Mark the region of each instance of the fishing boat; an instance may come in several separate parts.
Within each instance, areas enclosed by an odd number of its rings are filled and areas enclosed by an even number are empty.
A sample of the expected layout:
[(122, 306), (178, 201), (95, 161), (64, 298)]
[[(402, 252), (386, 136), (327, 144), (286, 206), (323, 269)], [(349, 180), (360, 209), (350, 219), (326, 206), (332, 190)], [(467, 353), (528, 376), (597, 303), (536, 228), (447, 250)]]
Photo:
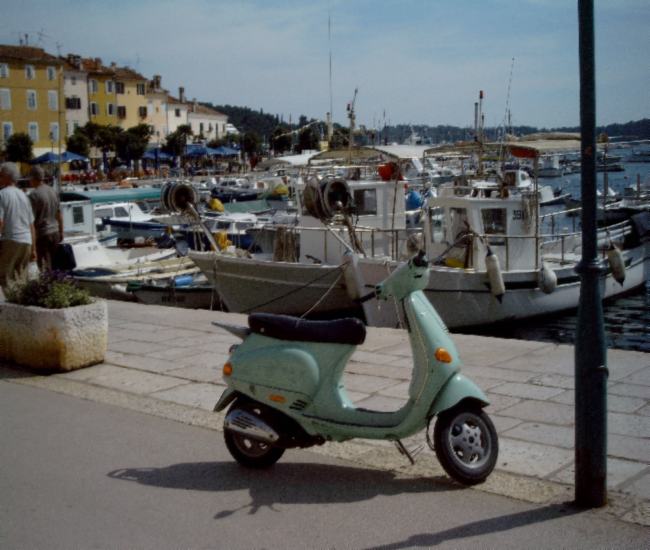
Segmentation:
[(129, 281), (126, 288), (135, 298), (139, 302), (152, 305), (159, 305), (192, 309), (224, 310), (223, 306), (213, 285), (209, 283), (206, 277), (201, 272), (171, 277), (167, 279), (158, 279), (143, 281)]

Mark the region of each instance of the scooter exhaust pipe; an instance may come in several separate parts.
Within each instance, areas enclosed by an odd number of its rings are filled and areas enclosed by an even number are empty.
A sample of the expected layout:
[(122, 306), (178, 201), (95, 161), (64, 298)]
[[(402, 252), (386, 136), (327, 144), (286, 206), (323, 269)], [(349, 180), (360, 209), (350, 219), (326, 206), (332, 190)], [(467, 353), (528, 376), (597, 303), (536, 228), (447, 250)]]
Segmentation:
[(274, 444), (279, 440), (279, 436), (276, 431), (258, 417), (246, 411), (239, 409), (235, 409), (227, 414), (224, 423), (224, 428), (229, 430), (269, 444)]

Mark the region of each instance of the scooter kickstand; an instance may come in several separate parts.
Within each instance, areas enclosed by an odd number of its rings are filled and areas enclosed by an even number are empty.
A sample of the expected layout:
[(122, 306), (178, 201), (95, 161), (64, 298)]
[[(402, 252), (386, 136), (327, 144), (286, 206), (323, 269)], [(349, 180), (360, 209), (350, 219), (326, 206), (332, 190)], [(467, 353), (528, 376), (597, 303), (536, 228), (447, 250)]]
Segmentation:
[(411, 464), (411, 465), (415, 465), (415, 457), (424, 449), (424, 445), (418, 445), (411, 450), (407, 449), (401, 441), (398, 439), (394, 441), (394, 442), (397, 449), (399, 453), (407, 457)]

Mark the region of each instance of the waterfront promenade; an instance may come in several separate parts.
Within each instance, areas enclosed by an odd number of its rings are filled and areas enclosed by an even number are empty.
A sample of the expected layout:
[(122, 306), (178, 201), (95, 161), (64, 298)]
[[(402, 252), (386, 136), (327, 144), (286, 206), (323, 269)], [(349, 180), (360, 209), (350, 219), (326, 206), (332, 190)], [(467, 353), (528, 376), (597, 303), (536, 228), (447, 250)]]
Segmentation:
[[(211, 412), (223, 388), (220, 370), (228, 355), (228, 348), (239, 340), (211, 324), (214, 319), (244, 325), (246, 316), (198, 310), (189, 310), (109, 301), (109, 349), (104, 363), (66, 374), (37, 376), (6, 365), (0, 367), (0, 376), (6, 381), (36, 386), (220, 431), (223, 417)], [(476, 489), (541, 504), (568, 501), (573, 499), (574, 351), (572, 346), (464, 335), (453, 335), (464, 364), (463, 372), (479, 384), (491, 400), (488, 410), (500, 435), (499, 461), (492, 477)], [(650, 354), (609, 349), (608, 442), (608, 464), (609, 506), (602, 512), (627, 521), (650, 526)], [(356, 351), (343, 379), (351, 399), (363, 407), (382, 410), (396, 409), (406, 400), (411, 367), (410, 349), (405, 331), (370, 328), (366, 342)], [(436, 482), (449, 483), (432, 452), (425, 446), (412, 467), (389, 443), (356, 440), (342, 444), (328, 444), (310, 450), (368, 467), (394, 470), (405, 476), (434, 477)], [(425, 442), (421, 434), (404, 442), (409, 449)], [(281, 460), (291, 460), (291, 450)]]

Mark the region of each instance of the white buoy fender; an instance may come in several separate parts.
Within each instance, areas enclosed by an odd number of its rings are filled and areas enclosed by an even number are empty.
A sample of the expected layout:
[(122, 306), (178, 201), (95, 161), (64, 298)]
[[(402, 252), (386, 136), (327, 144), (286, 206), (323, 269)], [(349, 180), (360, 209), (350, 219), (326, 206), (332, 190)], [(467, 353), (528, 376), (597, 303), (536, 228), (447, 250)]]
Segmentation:
[(486, 268), (490, 285), (491, 292), (500, 303), (505, 292), (505, 286), (501, 272), (498, 258), (489, 247), (485, 260)]
[(539, 287), (543, 292), (547, 294), (551, 294), (556, 288), (557, 284), (557, 275), (547, 264), (543, 263), (542, 267), (539, 272), (538, 277), (538, 283)]
[(619, 248), (614, 245), (613, 244), (607, 253), (608, 261), (614, 278), (619, 284), (623, 285), (626, 276), (625, 269), (625, 265), (624, 261), (623, 256)]

